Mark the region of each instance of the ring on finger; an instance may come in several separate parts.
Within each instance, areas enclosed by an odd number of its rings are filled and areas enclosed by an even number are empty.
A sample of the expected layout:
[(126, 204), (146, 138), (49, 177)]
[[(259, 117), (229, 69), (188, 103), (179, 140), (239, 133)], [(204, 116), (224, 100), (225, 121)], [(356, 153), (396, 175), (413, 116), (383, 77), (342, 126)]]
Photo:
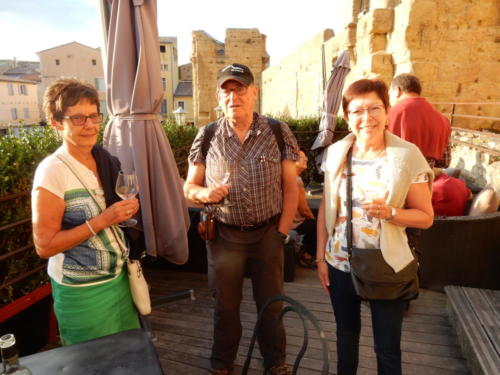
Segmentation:
[(127, 215), (130, 215), (131, 213), (130, 209), (129, 211), (128, 209), (126, 212)]

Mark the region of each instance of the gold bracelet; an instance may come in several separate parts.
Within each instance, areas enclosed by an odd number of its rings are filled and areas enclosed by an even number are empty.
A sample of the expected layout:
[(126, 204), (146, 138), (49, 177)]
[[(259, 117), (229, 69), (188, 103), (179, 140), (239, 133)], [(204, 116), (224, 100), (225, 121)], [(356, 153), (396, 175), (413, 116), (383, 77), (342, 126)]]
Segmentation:
[(88, 220), (86, 220), (85, 223), (92, 234), (94, 236), (96, 236), (96, 232), (93, 229)]
[(326, 259), (325, 258), (319, 258), (321, 259), (316, 259), (315, 258), (314, 263), (316, 263), (326, 262)]

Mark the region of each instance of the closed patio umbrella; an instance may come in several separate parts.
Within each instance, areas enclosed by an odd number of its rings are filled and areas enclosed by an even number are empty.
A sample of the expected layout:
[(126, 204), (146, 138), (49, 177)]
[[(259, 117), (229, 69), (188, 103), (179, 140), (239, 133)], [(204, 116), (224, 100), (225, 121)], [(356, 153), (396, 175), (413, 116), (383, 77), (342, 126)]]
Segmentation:
[(324, 93), (323, 110), (319, 126), (319, 133), (311, 148), (312, 150), (326, 147), (332, 143), (336, 123), (336, 119), (342, 98), (342, 92), (345, 79), (350, 70), (350, 64), (348, 51), (343, 51), (339, 57), (333, 65), (331, 75), (329, 79)]
[(188, 255), (187, 232), (189, 220), (181, 183), (174, 157), (167, 138), (160, 124), (158, 113), (163, 99), (160, 66), (159, 43), (157, 23), (157, 0), (101, 0), (106, 42), (106, 64), (107, 104), (110, 117), (104, 136), (104, 146), (121, 161), (123, 170), (134, 169), (139, 181), (141, 212), (142, 220), (139, 224), (144, 232), (147, 253), (152, 256), (160, 256), (174, 263), (185, 263)]

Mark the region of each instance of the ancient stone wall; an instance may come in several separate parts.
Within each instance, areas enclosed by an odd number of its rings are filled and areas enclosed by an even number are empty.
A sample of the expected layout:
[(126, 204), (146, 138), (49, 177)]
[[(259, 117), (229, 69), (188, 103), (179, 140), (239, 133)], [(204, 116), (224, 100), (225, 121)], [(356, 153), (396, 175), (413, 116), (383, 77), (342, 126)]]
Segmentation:
[(186, 64), (184, 64), (179, 66), (178, 68), (179, 70), (179, 81), (192, 81), (192, 64), (190, 63)]
[[(394, 75), (406, 72), (414, 73), (422, 80), (424, 96), (434, 103), (500, 103), (500, 18), (500, 2), (496, 0), (471, 1), (467, 0), (442, 1), (426, 0), (352, 0), (339, 2), (340, 16), (345, 17), (344, 28), (333, 37), (327, 38), (331, 31), (326, 30), (315, 36), (277, 64), (264, 71), (262, 92), (263, 98), (262, 109), (268, 113), (288, 113), (295, 116), (317, 114), (322, 95), (318, 87), (322, 86), (323, 76), (322, 70), (326, 68), (328, 78), (331, 66), (343, 49), (350, 51), (351, 72), (347, 77), (345, 86), (358, 79), (366, 77), (378, 77), (389, 83)], [(500, 130), (500, 108), (498, 104), (457, 105), (454, 113), (493, 117), (487, 120), (478, 120), (458, 117), (454, 119), (454, 126), (473, 128), (489, 128)], [(451, 104), (442, 104), (437, 107), (448, 114), (451, 110)]]
[(318, 34), (295, 50), (294, 53), (284, 58), (280, 63), (265, 70), (262, 76), (262, 88), (261, 113), (266, 114), (281, 114), (294, 117), (309, 115), (318, 115), (318, 104), (314, 105), (313, 103), (321, 103), (323, 88), (323, 82), (322, 45), (333, 37), (333, 31), (328, 29)]
[[(216, 40), (203, 31), (193, 31), (191, 63), (193, 71), (193, 101), (195, 124), (201, 126), (216, 119), (216, 114), (214, 108), (218, 105), (215, 92), (217, 72), (223, 67), (231, 63), (241, 63), (247, 65), (253, 72), (257, 86), (261, 87), (261, 73), (267, 67), (269, 60), (266, 50), (266, 36), (255, 29), (226, 29), (225, 43)], [(256, 110), (261, 106), (258, 102)]]

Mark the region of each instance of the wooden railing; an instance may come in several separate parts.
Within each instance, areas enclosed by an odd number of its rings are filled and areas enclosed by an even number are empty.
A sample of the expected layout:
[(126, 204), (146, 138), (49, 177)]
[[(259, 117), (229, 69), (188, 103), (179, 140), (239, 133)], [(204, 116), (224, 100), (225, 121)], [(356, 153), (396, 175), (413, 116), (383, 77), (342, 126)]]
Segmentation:
[[(23, 272), (18, 274), (13, 278), (9, 279), (3, 279), (0, 285), (0, 291), (14, 284), (27, 278), (35, 273), (40, 271), (46, 268), (46, 262), (42, 260), (42, 264), (38, 265), (33, 268), (27, 269)], [(21, 254), (27, 251), (33, 251), (34, 247), (33, 242), (29, 241), (16, 249), (1, 249), (6, 252), (0, 255), (0, 262), (5, 262), (10, 258)], [(31, 222), (31, 217), (17, 218), (17, 220), (11, 223), (7, 223), (0, 226), (0, 236), (3, 236), (6, 231), (13, 228), (24, 225)], [(0, 197), (0, 202), (3, 202), (25, 197), (29, 197), (30, 191), (24, 191)]]
[(481, 120), (500, 121), (500, 117), (492, 116), (472, 115), (461, 113), (457, 113), (457, 106), (483, 106), (485, 105), (500, 106), (500, 102), (455, 102), (457, 103), (449, 102), (435, 102), (431, 104), (438, 105), (450, 105), (450, 112), (442, 113), (449, 118), (452, 127), (453, 127), (455, 118), (464, 118), (476, 120)]

